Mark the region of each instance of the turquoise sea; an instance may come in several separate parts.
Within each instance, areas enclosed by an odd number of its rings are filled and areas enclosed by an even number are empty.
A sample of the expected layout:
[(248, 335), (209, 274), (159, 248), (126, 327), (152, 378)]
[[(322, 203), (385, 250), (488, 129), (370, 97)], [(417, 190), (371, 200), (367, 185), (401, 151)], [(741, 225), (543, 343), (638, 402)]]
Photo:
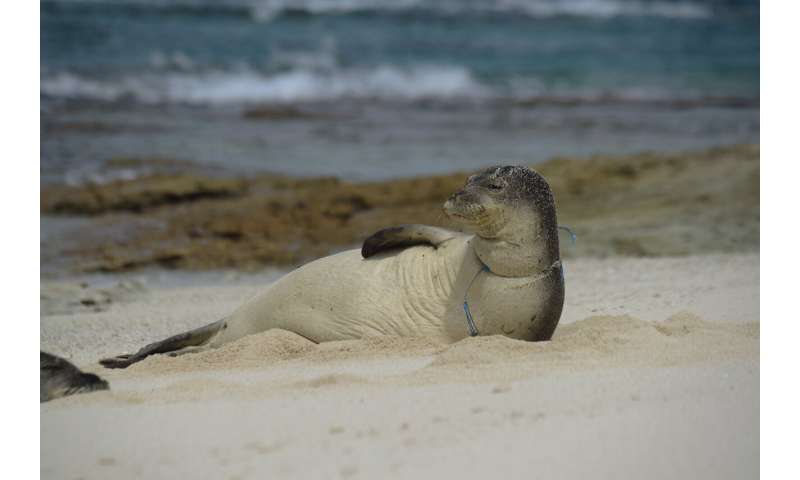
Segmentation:
[(371, 179), (469, 169), (496, 163), (532, 163), (557, 155), (692, 149), (730, 143), (759, 142), (759, 5), (758, 1), (710, 0), (440, 0), (45, 0), (41, 2), (41, 170), (43, 182), (85, 182), (146, 173), (144, 168), (108, 171), (107, 160), (120, 157), (177, 159), (208, 171), (242, 173), (271, 171), (301, 175), (335, 175)]

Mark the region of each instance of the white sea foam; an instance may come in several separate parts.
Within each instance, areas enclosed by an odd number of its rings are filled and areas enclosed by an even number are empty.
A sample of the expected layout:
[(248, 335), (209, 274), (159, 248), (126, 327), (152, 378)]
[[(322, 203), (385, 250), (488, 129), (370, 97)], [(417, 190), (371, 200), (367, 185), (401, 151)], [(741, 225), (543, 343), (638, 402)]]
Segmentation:
[[(637, 16), (654, 16), (672, 18), (708, 18), (714, 13), (708, 3), (695, 0), (668, 1), (664, 0), (121, 0), (113, 3), (146, 6), (157, 8), (173, 7), (194, 8), (218, 7), (239, 8), (248, 11), (255, 20), (270, 21), (287, 10), (304, 11), (313, 14), (343, 14), (355, 11), (401, 12), (414, 9), (452, 15), (464, 13), (515, 13), (538, 17), (546, 17), (562, 15), (592, 17)], [(110, 0), (55, 0), (65, 3), (112, 3)]]
[(47, 76), (41, 80), (41, 93), (50, 97), (90, 99), (108, 101), (131, 99), (145, 103), (175, 103), (208, 104), (309, 101), (320, 101), (346, 98), (367, 99), (372, 98), (392, 100), (448, 99), (463, 97), (481, 97), (489, 94), (488, 89), (477, 81), (464, 69), (456, 67), (426, 66), (403, 68), (392, 66), (382, 66), (368, 69), (342, 69), (330, 71), (318, 71), (300, 68), (272, 75), (268, 75), (248, 69), (188, 74), (183, 72), (151, 73), (104, 80), (94, 79), (63, 72)]
[(179, 104), (210, 105), (331, 101), (340, 99), (402, 101), (432, 100), (451, 101), (497, 100), (585, 103), (610, 102), (659, 102), (675, 100), (703, 100), (704, 92), (681, 89), (680, 95), (666, 85), (619, 85), (615, 87), (547, 85), (536, 77), (513, 78), (506, 86), (483, 84), (464, 68), (452, 66), (419, 66), (413, 67), (383, 66), (368, 68), (330, 68), (322, 56), (289, 63), (303, 65), (278, 73), (266, 74), (247, 67), (222, 71), (186, 71), (173, 68), (120, 77), (92, 78), (65, 72), (56, 73), (46, 72), (40, 82), (41, 94), (51, 98), (109, 101), (130, 100), (146, 104)]
[(518, 10), (532, 16), (541, 17), (565, 15), (607, 18), (618, 16), (652, 16), (672, 18), (705, 18), (711, 15), (710, 9), (706, 6), (698, 3), (688, 2), (643, 1), (629, 0), (566, 0), (531, 2), (520, 0), (505, 0), (497, 3), (510, 10)]

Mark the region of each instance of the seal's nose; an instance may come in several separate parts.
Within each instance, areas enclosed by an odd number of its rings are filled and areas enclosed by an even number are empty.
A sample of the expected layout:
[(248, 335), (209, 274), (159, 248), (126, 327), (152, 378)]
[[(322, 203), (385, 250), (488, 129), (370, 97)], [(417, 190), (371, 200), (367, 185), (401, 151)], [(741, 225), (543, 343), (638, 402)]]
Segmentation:
[(448, 197), (448, 198), (444, 204), (443, 208), (446, 210), (451, 210), (454, 206), (458, 201), (460, 196), (462, 196), (464, 192), (463, 190), (459, 190)]
[(448, 197), (446, 201), (443, 206), (443, 210), (447, 213), (447, 212), (452, 212), (459, 200), (459, 197), (463, 194), (463, 190), (459, 190)]
[(454, 202), (465, 193), (463, 189), (457, 191), (450, 196), (447, 201), (448, 203), (453, 202)]

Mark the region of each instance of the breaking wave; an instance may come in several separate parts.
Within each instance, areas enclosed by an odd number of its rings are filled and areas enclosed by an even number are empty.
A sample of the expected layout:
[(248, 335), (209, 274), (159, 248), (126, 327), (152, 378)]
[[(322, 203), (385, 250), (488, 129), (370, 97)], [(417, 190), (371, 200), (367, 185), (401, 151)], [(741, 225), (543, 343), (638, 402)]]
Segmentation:
[(232, 71), (149, 73), (102, 79), (62, 72), (46, 75), (41, 81), (41, 95), (54, 98), (108, 101), (131, 100), (148, 104), (173, 103), (200, 104), (324, 101), (346, 98), (396, 100), (408, 101), (430, 99), (480, 98), (489, 95), (489, 89), (479, 82), (465, 69), (457, 67), (423, 66), (404, 68), (393, 66), (381, 66), (369, 68), (336, 69), (329, 71), (316, 71), (312, 69), (295, 69), (273, 75), (247, 69)]
[(538, 18), (560, 16), (603, 18), (623, 16), (647, 16), (683, 19), (707, 18), (715, 14), (710, 2), (686, 0), (671, 1), (667, 0), (501, 0), (494, 1), (480, 0), (124, 0), (116, 3), (105, 0), (46, 0), (41, 3), (47, 8), (57, 8), (65, 5), (89, 8), (169, 14), (246, 16), (261, 21), (270, 21), (282, 15), (410, 14), (418, 16), (498, 15), (511, 14)]

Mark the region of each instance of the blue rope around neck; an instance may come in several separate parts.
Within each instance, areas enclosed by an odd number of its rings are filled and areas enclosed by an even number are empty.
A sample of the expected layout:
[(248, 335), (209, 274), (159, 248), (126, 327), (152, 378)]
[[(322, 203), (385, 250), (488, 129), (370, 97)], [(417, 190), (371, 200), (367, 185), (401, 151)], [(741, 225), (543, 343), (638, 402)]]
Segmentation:
[[(478, 336), (479, 332), (472, 316), (468, 302), (467, 296), (472, 285), (480, 274), (483, 272), (491, 272), (490, 268), (484, 264), (482, 268), (477, 272), (470, 282), (465, 291), (464, 298), (463, 307), (467, 322), (469, 333), (471, 337)], [(568, 227), (562, 226), (558, 226), (558, 229), (562, 229), (569, 233), (573, 246), (576, 242), (576, 234)], [(562, 278), (562, 282), (564, 279), (564, 271), (563, 264), (560, 264), (560, 271)]]
[[(575, 245), (577, 237), (575, 233), (568, 227), (564, 226), (559, 226), (556, 228), (566, 231), (570, 236), (572, 245)], [(561, 273), (562, 279), (562, 281), (565, 281), (565, 270), (562, 263)]]
[(563, 230), (565, 230), (570, 235), (571, 241), (573, 245), (576, 243), (576, 239), (577, 237), (573, 231), (568, 227), (564, 226), (559, 226), (556, 228)]
[(485, 271), (490, 272), (489, 266), (483, 265), (483, 267), (477, 272), (469, 284), (465, 291), (464, 298), (463, 306), (466, 318), (470, 336), (477, 336), (479, 332), (476, 326), (469, 307), (467, 297), (469, 291), (472, 285), (480, 274)]

